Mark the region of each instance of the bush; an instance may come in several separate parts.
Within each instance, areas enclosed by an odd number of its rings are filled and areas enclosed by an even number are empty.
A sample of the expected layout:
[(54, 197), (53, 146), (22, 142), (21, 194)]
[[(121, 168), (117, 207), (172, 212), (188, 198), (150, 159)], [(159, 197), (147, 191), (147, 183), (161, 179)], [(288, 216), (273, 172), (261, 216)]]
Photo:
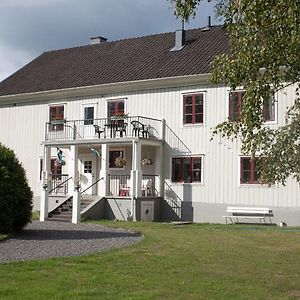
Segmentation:
[(21, 164), (16, 157), (13, 151), (0, 144), (0, 232), (8, 232), (17, 231), (23, 228), (31, 220), (32, 208), (32, 200), (33, 194), (27, 182), (25, 171)]

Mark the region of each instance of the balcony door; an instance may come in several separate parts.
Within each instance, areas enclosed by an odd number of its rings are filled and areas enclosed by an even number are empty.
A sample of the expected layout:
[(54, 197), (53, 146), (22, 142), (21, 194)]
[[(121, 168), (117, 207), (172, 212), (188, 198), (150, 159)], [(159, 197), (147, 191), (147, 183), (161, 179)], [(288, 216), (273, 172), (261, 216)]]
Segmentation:
[(95, 136), (95, 130), (94, 126), (95, 122), (97, 105), (96, 103), (92, 104), (84, 104), (82, 107), (83, 122), (82, 127), (82, 133), (84, 138), (94, 138)]
[(84, 193), (84, 194), (93, 195), (97, 194), (97, 184), (91, 187), (91, 186), (97, 179), (96, 165), (97, 163), (96, 156), (88, 154), (85, 154), (80, 156), (81, 166), (81, 174), (80, 178), (81, 184), (81, 191), (83, 191), (87, 189)]

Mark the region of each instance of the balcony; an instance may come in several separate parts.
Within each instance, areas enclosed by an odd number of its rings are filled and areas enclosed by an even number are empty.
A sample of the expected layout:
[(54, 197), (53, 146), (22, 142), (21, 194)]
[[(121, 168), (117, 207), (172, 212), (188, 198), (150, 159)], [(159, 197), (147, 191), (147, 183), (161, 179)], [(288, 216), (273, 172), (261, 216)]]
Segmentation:
[(65, 141), (78, 140), (78, 141), (86, 139), (90, 140), (109, 139), (138, 138), (153, 139), (163, 139), (164, 123), (162, 120), (139, 116), (126, 117), (122, 116), (117, 116), (115, 117), (85, 120), (58, 120), (46, 123), (45, 132), (45, 141)]

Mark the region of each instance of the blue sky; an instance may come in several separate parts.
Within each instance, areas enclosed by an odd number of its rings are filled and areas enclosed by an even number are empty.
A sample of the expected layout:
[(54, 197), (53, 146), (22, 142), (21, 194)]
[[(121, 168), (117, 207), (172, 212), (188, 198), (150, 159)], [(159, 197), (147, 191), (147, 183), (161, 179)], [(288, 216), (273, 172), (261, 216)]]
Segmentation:
[[(0, 0), (0, 82), (4, 79), (45, 51), (89, 44), (89, 37), (100, 35), (106, 37), (110, 41), (131, 37), (174, 31), (182, 26), (173, 14), (170, 3), (166, 0), (87, 0), (83, 1), (75, 0)], [(199, 8), (195, 19), (186, 24), (186, 28), (206, 27), (208, 16), (212, 16), (212, 23), (217, 25), (218, 21), (214, 13), (213, 3), (209, 3), (204, 0)]]

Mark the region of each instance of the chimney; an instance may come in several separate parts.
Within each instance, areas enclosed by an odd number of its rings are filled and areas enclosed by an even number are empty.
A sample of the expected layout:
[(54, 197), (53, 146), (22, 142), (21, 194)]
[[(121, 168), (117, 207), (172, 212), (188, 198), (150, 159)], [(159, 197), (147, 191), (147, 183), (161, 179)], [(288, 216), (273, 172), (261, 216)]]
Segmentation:
[(208, 16), (208, 22), (206, 27), (201, 30), (203, 31), (207, 31), (211, 29), (211, 16)]
[(90, 38), (90, 43), (91, 45), (98, 44), (102, 43), (107, 42), (107, 38), (100, 36), (96, 36), (98, 37), (94, 37)]
[(178, 51), (184, 48), (186, 44), (185, 35), (185, 30), (183, 29), (179, 29), (181, 30), (176, 30), (175, 35), (175, 46), (170, 50), (173, 51)]

